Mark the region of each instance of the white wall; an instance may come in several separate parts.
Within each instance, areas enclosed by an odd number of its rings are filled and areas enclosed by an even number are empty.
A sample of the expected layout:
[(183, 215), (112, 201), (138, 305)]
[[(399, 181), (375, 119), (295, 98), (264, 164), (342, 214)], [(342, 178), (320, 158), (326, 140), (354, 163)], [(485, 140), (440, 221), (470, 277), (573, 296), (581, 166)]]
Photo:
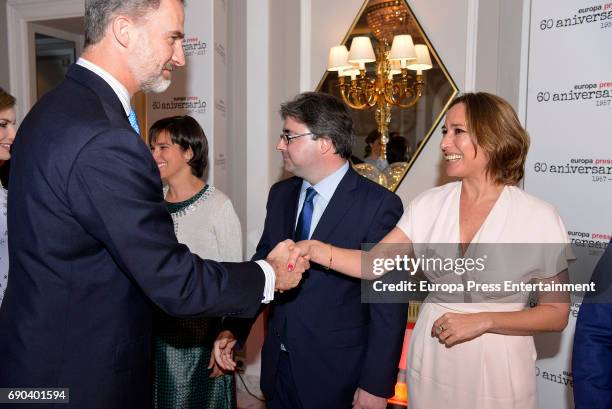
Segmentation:
[[(0, 55), (4, 56), (8, 56), (8, 35), (6, 17), (6, 0), (0, 0)], [(0, 58), (0, 87), (10, 92), (9, 66), (9, 62), (8, 58)]]
[(227, 51), (228, 65), (227, 76), (230, 80), (228, 84), (227, 116), (228, 120), (227, 126), (228, 178), (228, 195), (232, 200), (235, 209), (242, 223), (243, 237), (246, 230), (247, 197), (246, 186), (247, 162), (246, 135), (247, 131), (246, 116), (247, 108), (246, 95), (246, 54), (247, 46), (246, 5), (244, 1), (228, 1), (228, 47)]
[[(443, 0), (417, 0), (408, 2), (416, 16), (437, 52), (460, 91), (465, 90), (472, 80), (473, 62), (468, 57), (473, 54), (474, 42), (467, 27), (475, 23), (469, 20), (475, 16), (470, 14), (470, 0), (458, 0), (451, 2)], [(440, 132), (438, 128), (431, 136), (428, 143), (419, 156), (397, 190), (397, 194), (401, 197), (405, 205), (421, 192), (429, 188), (440, 184), (445, 180), (442, 171), (442, 164), (438, 145), (440, 138)]]
[[(229, 16), (230, 26), (228, 44), (229, 71), (228, 98), (228, 169), (229, 192), (241, 220), (245, 237), (245, 254), (248, 259), (253, 255), (262, 232), (266, 214), (265, 209), (269, 188), (283, 176), (282, 159), (275, 149), (282, 124), (278, 114), (280, 104), (299, 92), (299, 77), (300, 55), (299, 43), (300, 17), (300, 0), (231, 0), (229, 4)], [(258, 376), (260, 371), (259, 352), (263, 338), (263, 324), (261, 316), (254, 327), (247, 344), (247, 374)]]
[[(242, 203), (236, 205), (242, 213), (246, 236), (246, 255), (251, 256), (254, 252), (263, 228), (267, 195), (270, 186), (281, 178), (282, 172), (282, 160), (275, 148), (281, 128), (278, 110), (281, 103), (299, 92), (299, 49), (297, 45), (299, 40), (299, 0), (261, 0), (256, 2), (240, 0), (230, 2), (230, 58), (233, 62), (230, 88), (230, 134), (232, 146), (231, 172), (230, 176), (231, 190)], [(242, 26), (232, 26), (235, 22)]]
[(522, 32), (523, 24), (523, 0), (484, 0), (479, 2), (475, 83), (478, 90), (487, 91), (498, 94), (506, 99), (518, 110), (520, 103), (521, 80), (520, 76), (522, 63), (526, 64), (526, 60), (521, 60), (522, 51), (521, 47), (524, 37)]

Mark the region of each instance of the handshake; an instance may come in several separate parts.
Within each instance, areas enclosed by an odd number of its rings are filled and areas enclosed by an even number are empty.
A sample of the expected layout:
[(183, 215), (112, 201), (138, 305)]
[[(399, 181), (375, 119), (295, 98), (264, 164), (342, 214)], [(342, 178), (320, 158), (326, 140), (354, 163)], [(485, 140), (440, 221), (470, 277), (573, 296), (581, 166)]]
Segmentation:
[[(276, 278), (275, 285), (275, 290), (282, 292), (296, 287), (300, 282), (305, 271), (310, 268), (311, 255), (314, 249), (312, 245), (315, 242), (311, 240), (306, 240), (296, 243), (288, 239), (277, 244), (271, 252), (267, 256), (266, 260), (274, 269)], [(224, 330), (218, 336), (214, 343), (208, 367), (211, 371), (209, 377), (214, 378), (236, 369), (236, 363), (234, 360), (234, 348), (237, 342), (233, 333), (229, 330)]]
[(298, 285), (301, 280), (303, 273), (310, 268), (310, 256), (307, 252), (307, 247), (294, 243), (292, 240), (288, 239), (277, 244), (275, 248), (268, 254), (266, 260), (274, 269), (276, 278), (275, 285), (275, 290), (281, 292), (292, 289)]

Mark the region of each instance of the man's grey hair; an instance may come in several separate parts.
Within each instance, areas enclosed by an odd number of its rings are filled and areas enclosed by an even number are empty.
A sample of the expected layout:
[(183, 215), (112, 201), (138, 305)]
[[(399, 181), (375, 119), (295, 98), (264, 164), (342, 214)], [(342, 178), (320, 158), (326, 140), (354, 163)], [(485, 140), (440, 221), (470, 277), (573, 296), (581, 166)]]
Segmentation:
[[(162, 0), (85, 0), (85, 12), (84, 16), (85, 30), (85, 47), (98, 43), (104, 36), (109, 23), (112, 17), (119, 14), (127, 15), (135, 19), (141, 18), (150, 11), (158, 9)], [(180, 0), (183, 5), (185, 0)]]

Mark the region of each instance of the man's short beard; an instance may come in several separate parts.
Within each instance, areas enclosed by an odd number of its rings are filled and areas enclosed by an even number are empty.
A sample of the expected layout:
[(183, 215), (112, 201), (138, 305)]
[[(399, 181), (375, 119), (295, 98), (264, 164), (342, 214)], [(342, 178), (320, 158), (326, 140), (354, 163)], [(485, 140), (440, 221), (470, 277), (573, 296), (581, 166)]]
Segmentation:
[[(161, 93), (167, 90), (171, 83), (171, 78), (166, 79), (163, 75), (163, 69), (167, 69), (171, 72), (173, 67), (169, 62), (160, 67), (160, 71), (153, 73), (150, 72), (150, 68), (155, 65), (155, 58), (150, 54), (146, 54), (142, 49), (135, 53), (133, 53), (129, 58), (129, 63), (132, 73), (139, 85), (139, 89), (145, 93), (152, 92), (157, 93)], [(150, 46), (148, 40), (143, 40), (145, 49)]]
[(154, 93), (161, 93), (167, 90), (171, 83), (171, 79), (166, 79), (161, 76), (157, 76), (145, 80), (141, 82), (140, 87), (141, 91), (145, 93), (153, 92)]

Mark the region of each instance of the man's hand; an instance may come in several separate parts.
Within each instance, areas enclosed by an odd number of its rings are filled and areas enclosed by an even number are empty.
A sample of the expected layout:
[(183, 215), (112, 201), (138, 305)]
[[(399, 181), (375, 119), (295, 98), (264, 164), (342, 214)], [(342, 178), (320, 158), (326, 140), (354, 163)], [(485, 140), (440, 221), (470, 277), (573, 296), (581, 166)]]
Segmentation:
[(235, 337), (232, 332), (228, 330), (221, 331), (214, 343), (208, 368), (214, 370), (209, 377), (216, 377), (224, 373), (224, 371), (234, 371), (236, 367), (236, 363), (233, 359), (233, 349), (237, 342)]
[(276, 247), (268, 254), (266, 260), (274, 269), (276, 275), (275, 290), (282, 291), (292, 289), (298, 285), (302, 277), (303, 272), (310, 267), (308, 257), (300, 256), (300, 249), (296, 247), (292, 240), (287, 239), (282, 242), (278, 243)]
[(352, 409), (385, 409), (387, 406), (387, 399), (373, 395), (366, 391), (358, 387), (354, 394), (353, 405)]

